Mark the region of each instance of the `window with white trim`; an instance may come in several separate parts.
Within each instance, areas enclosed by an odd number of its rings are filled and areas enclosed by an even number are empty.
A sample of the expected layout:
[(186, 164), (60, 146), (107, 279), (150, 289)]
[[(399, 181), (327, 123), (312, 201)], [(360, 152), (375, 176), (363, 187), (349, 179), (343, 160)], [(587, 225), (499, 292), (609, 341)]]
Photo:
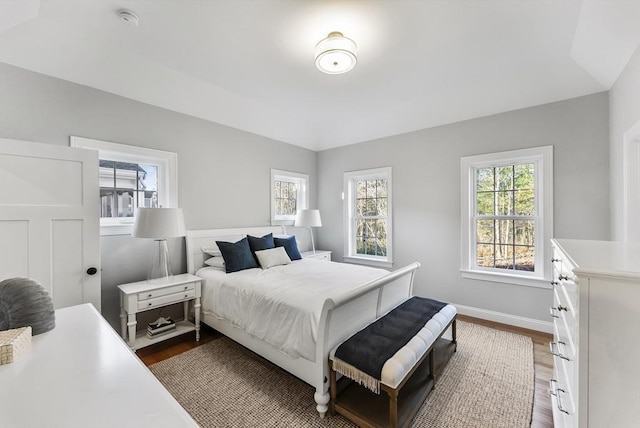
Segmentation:
[(344, 206), (345, 224), (345, 261), (388, 267), (392, 267), (392, 171), (391, 167), (349, 172), (344, 173), (344, 192), (346, 200)]
[(135, 209), (139, 207), (177, 207), (177, 154), (153, 149), (71, 136), (70, 145), (74, 147), (97, 150), (99, 154), (99, 169), (100, 217), (101, 235), (131, 234), (134, 219)]
[(463, 277), (525, 285), (548, 287), (550, 275), (550, 240), (552, 236), (552, 200), (552, 146), (465, 157), (461, 158), (462, 208), (461, 216), (462, 246), (462, 264), (461, 269)]
[(307, 209), (309, 205), (309, 197), (308, 193), (309, 181), (308, 175), (293, 172), (271, 169), (271, 221), (272, 225), (283, 224), (293, 224), (298, 210)]

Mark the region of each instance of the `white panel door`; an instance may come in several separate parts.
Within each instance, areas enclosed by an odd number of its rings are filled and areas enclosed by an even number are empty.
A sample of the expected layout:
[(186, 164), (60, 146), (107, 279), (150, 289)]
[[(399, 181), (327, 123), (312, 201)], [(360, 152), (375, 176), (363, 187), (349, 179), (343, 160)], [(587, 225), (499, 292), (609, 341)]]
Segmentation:
[(34, 278), (51, 293), (55, 309), (90, 302), (100, 311), (101, 304), (100, 255), (98, 172), (98, 156), (96, 151), (23, 141), (0, 139), (0, 280), (17, 276)]

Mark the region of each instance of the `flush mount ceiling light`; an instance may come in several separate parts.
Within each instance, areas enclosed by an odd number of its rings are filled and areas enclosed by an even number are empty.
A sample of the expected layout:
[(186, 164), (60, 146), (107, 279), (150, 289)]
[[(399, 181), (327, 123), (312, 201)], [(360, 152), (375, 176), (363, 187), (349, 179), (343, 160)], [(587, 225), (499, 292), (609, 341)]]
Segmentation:
[(138, 27), (139, 25), (139, 19), (137, 15), (133, 12), (128, 10), (122, 9), (118, 11), (118, 15), (121, 21), (122, 22), (127, 25), (133, 27)]
[(357, 61), (356, 52), (356, 45), (354, 41), (348, 38), (344, 37), (342, 33), (336, 31), (328, 34), (327, 38), (320, 41), (315, 48), (315, 65), (321, 72), (329, 74), (340, 74), (348, 72), (355, 67)]

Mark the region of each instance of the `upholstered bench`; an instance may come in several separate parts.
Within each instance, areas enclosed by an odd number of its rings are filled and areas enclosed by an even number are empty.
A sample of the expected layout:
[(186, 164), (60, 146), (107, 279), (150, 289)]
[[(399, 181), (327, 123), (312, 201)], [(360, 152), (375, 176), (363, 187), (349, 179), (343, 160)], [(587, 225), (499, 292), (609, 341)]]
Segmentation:
[[(439, 311), (431, 316), (417, 332), (412, 338), (384, 362), (379, 379), (360, 373), (358, 367), (352, 367), (335, 356), (339, 347), (353, 339), (358, 333), (333, 349), (330, 354), (330, 392), (331, 396), (330, 409), (332, 413), (338, 412), (360, 426), (371, 427), (403, 427), (409, 425), (429, 393), (435, 385), (436, 378), (456, 348), (456, 307), (446, 304)], [(444, 339), (443, 335), (451, 326), (451, 339)], [(384, 352), (384, 349), (370, 349), (372, 353)], [(378, 393), (384, 390), (388, 399)], [(375, 323), (385, 318), (387, 314)], [(342, 378), (338, 379), (340, 373)]]

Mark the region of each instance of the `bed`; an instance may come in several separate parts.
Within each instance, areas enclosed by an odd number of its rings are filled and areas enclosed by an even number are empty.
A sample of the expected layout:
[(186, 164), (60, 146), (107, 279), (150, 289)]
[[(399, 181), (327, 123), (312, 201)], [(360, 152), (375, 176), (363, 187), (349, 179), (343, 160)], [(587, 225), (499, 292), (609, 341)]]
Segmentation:
[[(236, 242), (248, 235), (260, 237), (271, 233), (275, 236), (286, 234), (282, 226), (266, 226), (228, 229), (190, 230), (186, 234), (187, 264), (188, 272), (203, 277), (202, 321), (218, 331), (277, 365), (315, 388), (314, 399), (321, 418), (327, 413), (329, 400), (329, 354), (332, 348), (412, 296), (413, 279), (420, 263), (413, 263), (392, 272), (360, 266), (309, 259), (298, 260), (284, 266), (277, 266), (267, 269), (256, 268), (227, 274), (220, 269), (205, 265), (205, 260), (209, 259), (211, 250), (217, 248), (216, 241)], [(260, 303), (255, 294), (259, 284), (268, 284), (268, 302)], [(244, 320), (241, 308), (250, 308), (251, 320)], [(281, 333), (274, 338), (273, 331)], [(274, 319), (274, 326), (267, 328)], [(264, 322), (269, 316), (272, 321)]]

